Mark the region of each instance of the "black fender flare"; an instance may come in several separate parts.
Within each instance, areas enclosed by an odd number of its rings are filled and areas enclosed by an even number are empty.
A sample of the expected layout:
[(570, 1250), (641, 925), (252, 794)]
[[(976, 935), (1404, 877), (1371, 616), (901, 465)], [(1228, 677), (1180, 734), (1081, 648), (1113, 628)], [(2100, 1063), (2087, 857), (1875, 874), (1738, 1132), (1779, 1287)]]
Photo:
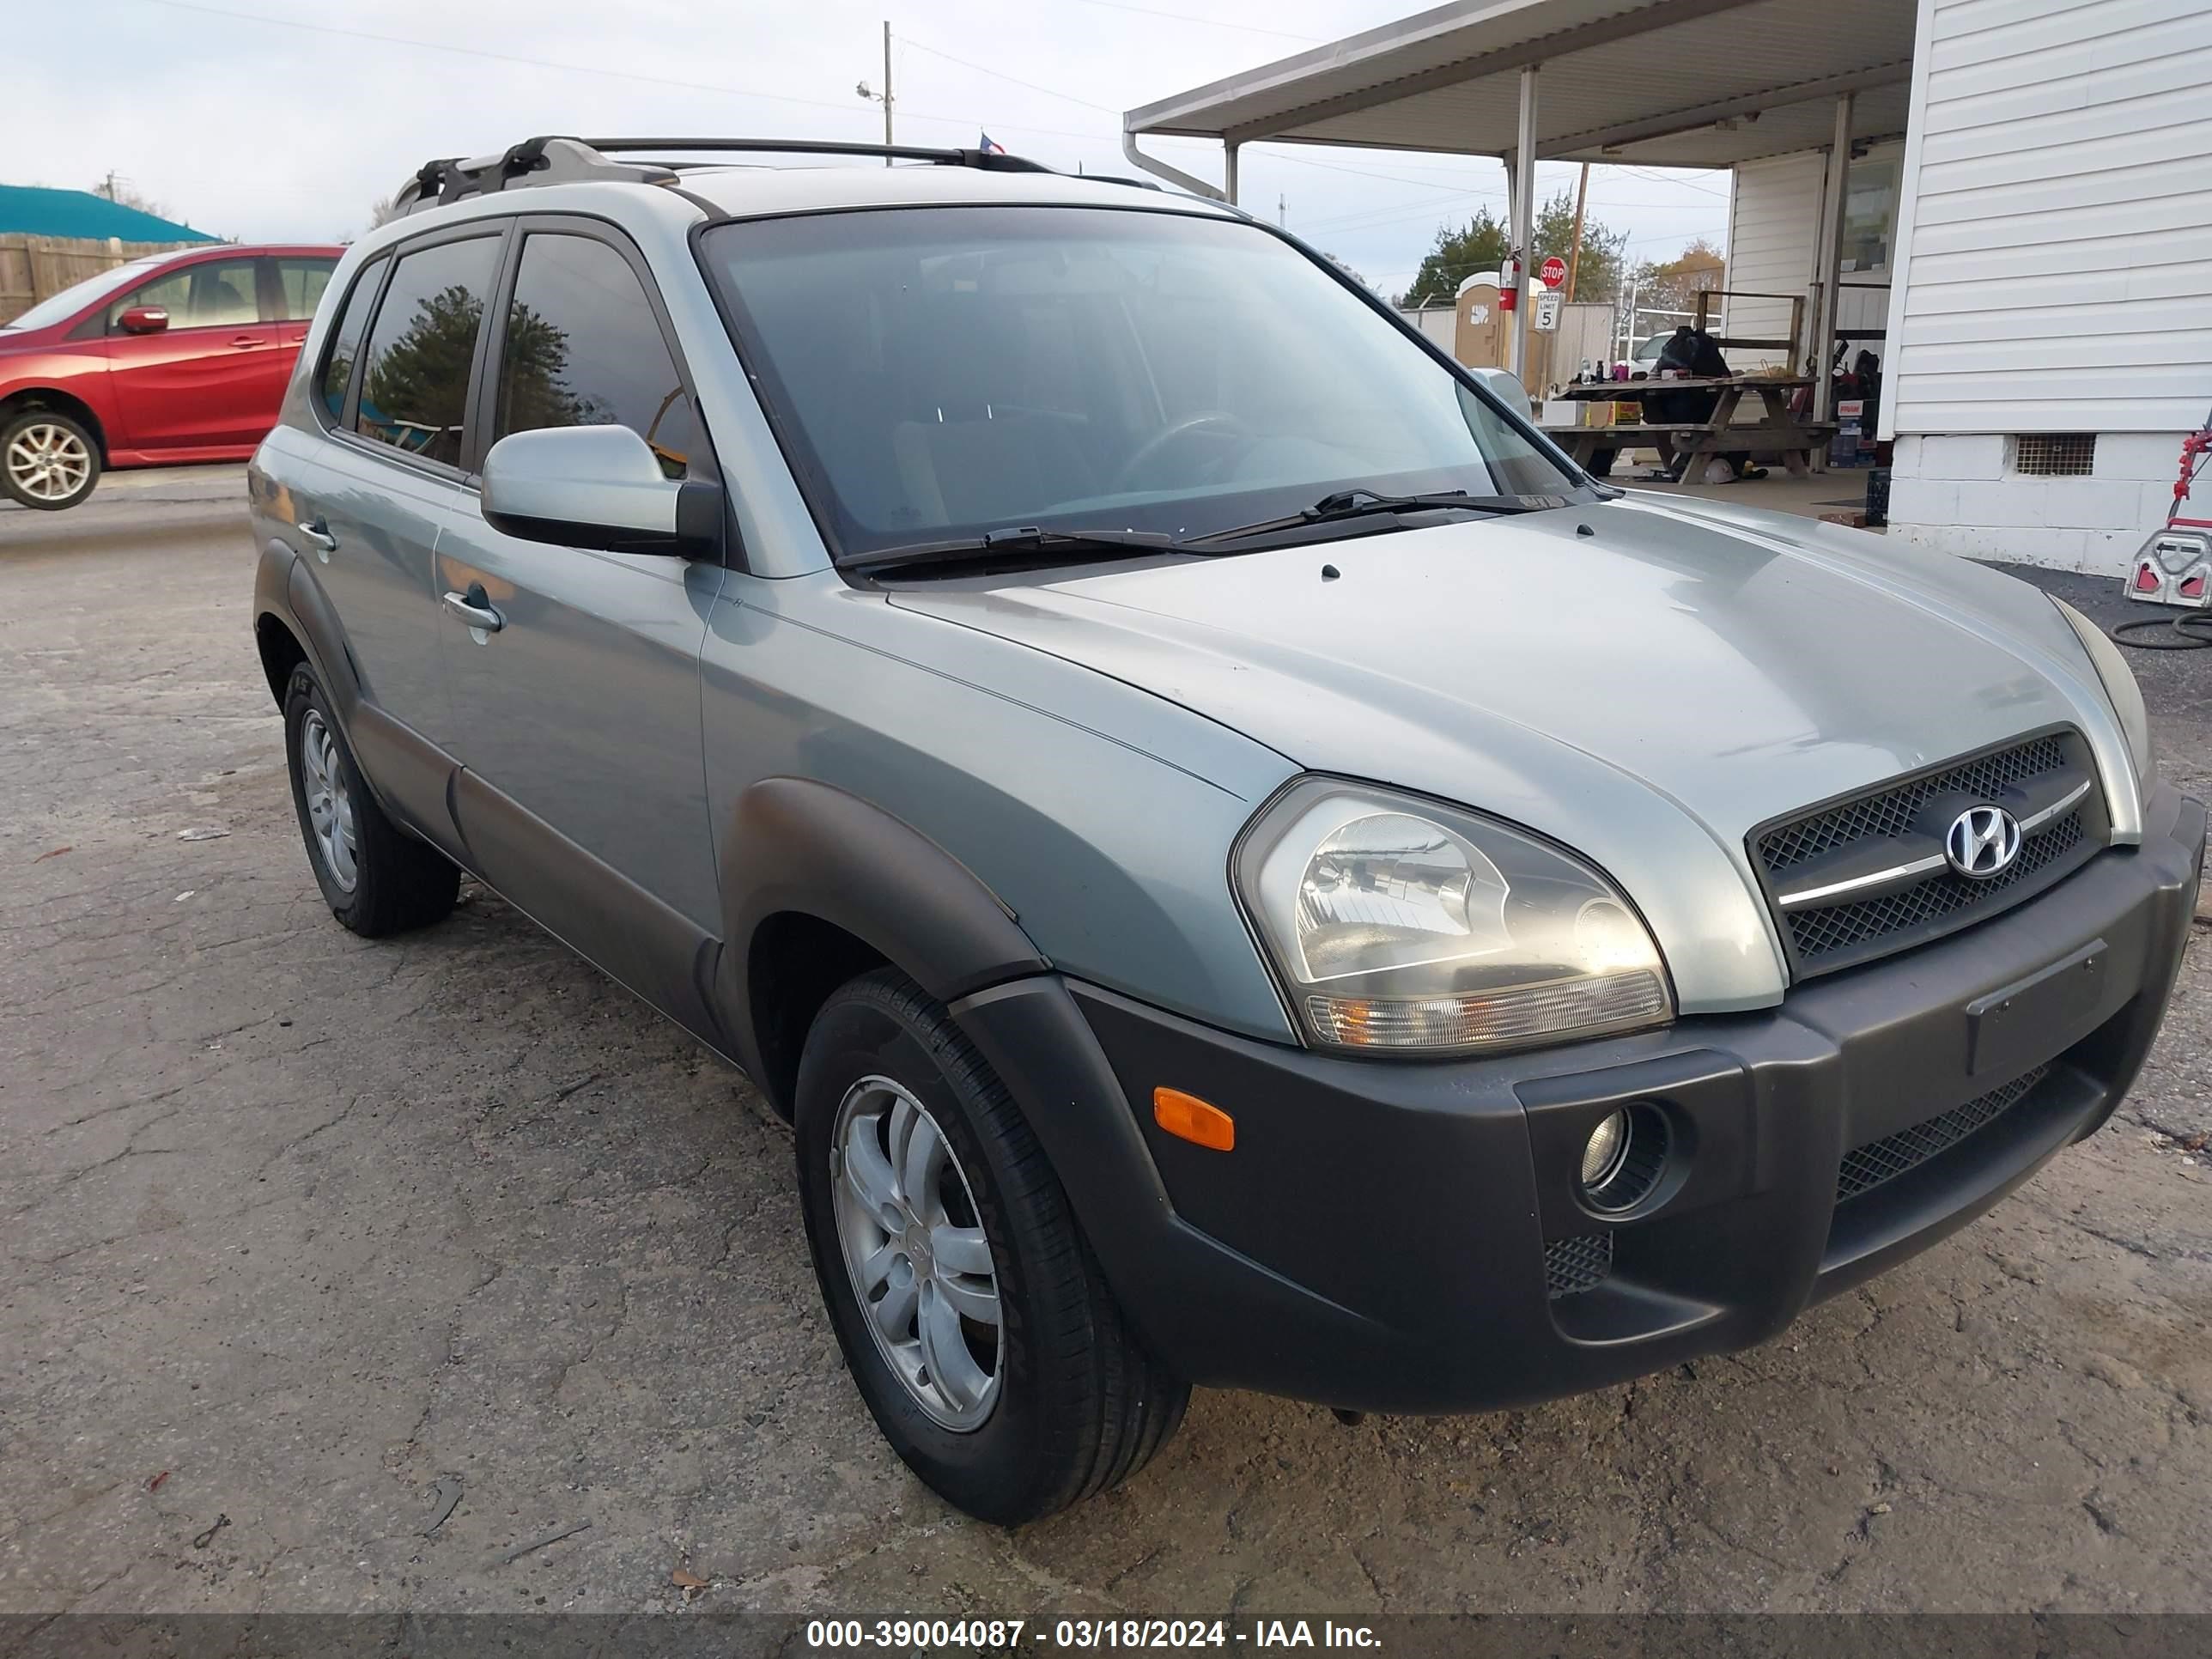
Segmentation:
[[(361, 699), (361, 687), (343, 645), (342, 630), (320, 588), (302, 568), (299, 553), (278, 538), (266, 541), (258, 558), (255, 586), (255, 620), (257, 630), (263, 617), (273, 617), (296, 638), (328, 692), (339, 720), (349, 726)], [(281, 708), (284, 693), (279, 686), (272, 689)]]
[(945, 1005), (990, 986), (1050, 970), (1051, 964), (1022, 928), (1014, 913), (974, 872), (929, 837), (899, 818), (836, 786), (800, 777), (776, 776), (755, 781), (738, 795), (718, 850), (726, 929), (720, 995), (744, 1069), (772, 1091), (781, 1067), (764, 1049), (753, 1015), (756, 975), (775, 973), (775, 964), (756, 962), (757, 939), (765, 923), (787, 912), (823, 922), (852, 937), (908, 975), (934, 999)]
[[(295, 637), (325, 689), (342, 736), (369, 789), (389, 816), (465, 864), (465, 850), (447, 795), (458, 763), (387, 714), (366, 696), (341, 623), (303, 556), (280, 538), (271, 538), (264, 544), (257, 567), (254, 612), (257, 642), (264, 617), (274, 618)], [(285, 697), (282, 685), (271, 685), (280, 711)]]

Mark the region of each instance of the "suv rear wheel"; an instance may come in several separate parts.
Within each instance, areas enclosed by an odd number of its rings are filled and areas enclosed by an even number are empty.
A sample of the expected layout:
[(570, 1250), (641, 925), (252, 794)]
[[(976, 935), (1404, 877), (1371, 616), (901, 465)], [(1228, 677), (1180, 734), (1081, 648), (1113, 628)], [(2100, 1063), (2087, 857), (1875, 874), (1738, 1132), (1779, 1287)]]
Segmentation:
[(444, 855), (391, 822), (368, 791), (339, 732), (325, 690), (309, 665), (301, 662), (293, 672), (284, 703), (287, 749), (295, 809), (313, 872), (335, 917), (349, 929), (366, 937), (379, 937), (433, 923), (448, 915), (457, 900), (459, 872)]
[(795, 1121), (803, 1210), (817, 1275), (852, 1376), (894, 1450), (939, 1494), (973, 1516), (1008, 1526), (1043, 1516), (1128, 1477), (1146, 1462), (1180, 1425), (1189, 1389), (1146, 1353), (1126, 1323), (1073, 1218), (1059, 1181), (1006, 1089), (945, 1012), (896, 969), (858, 977), (831, 995), (811, 1026), (799, 1064)]
[(87, 428), (71, 418), (48, 410), (34, 408), (20, 411), (0, 424), (0, 486), (9, 498), (33, 510), (61, 510), (77, 505), (91, 494), (102, 470), (99, 446)]

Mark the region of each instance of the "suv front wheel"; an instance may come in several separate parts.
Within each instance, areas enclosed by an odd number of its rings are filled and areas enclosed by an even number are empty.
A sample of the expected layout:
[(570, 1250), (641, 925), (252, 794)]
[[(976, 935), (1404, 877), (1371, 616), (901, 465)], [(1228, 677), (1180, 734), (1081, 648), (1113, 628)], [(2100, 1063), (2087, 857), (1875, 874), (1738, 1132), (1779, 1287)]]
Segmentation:
[(811, 1028), (799, 1068), (795, 1126), (803, 1211), (817, 1274), (850, 1371), (890, 1445), (927, 1484), (955, 1505), (984, 1520), (1011, 1526), (1049, 1514), (1133, 1474), (1176, 1431), (1189, 1389), (1151, 1358), (1127, 1327), (1077, 1225), (1060, 1184), (1007, 1091), (945, 1012), (903, 975), (886, 969), (856, 979), (832, 994)]

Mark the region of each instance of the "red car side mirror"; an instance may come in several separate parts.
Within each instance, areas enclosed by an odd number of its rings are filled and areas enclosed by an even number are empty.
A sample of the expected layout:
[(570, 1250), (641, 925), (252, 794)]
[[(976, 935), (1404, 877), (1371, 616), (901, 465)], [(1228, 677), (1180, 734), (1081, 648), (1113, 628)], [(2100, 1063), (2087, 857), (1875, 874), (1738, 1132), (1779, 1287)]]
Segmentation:
[(170, 319), (166, 309), (159, 307), (131, 307), (122, 312), (118, 319), (119, 327), (127, 333), (137, 334), (155, 333), (167, 330)]

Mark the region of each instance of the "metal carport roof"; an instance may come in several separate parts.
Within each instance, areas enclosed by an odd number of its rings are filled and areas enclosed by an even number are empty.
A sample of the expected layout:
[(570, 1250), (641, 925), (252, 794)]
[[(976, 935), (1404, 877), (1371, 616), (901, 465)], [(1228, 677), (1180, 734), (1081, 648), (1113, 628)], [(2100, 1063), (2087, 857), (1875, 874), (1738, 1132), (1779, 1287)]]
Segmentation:
[(1228, 144), (1295, 142), (1501, 155), (1516, 149), (1519, 70), (1542, 66), (1535, 150), (1543, 159), (1711, 167), (1828, 144), (1836, 96), (1854, 93), (1852, 139), (1888, 137), (1905, 131), (1917, 9), (1914, 0), (1456, 0), (1453, 3), (1128, 112), (1124, 131), (1218, 137)]

